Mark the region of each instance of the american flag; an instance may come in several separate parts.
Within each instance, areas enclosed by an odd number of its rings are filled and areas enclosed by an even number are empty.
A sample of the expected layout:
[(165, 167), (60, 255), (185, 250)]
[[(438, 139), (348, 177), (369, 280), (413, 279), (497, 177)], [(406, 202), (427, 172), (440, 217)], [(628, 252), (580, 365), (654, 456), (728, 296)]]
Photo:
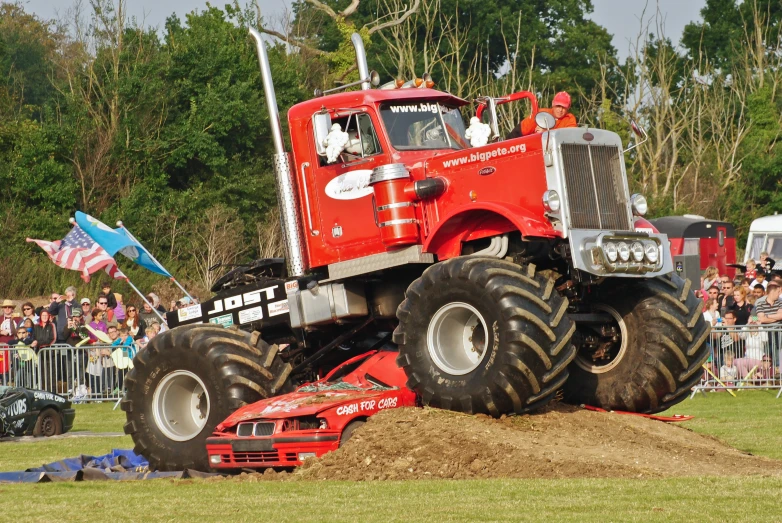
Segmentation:
[(49, 257), (57, 266), (67, 269), (81, 271), (84, 282), (90, 282), (90, 274), (102, 269), (114, 279), (125, 279), (126, 277), (117, 267), (115, 260), (99, 245), (92, 240), (79, 226), (75, 225), (69, 233), (62, 240), (52, 241), (38, 240), (27, 238), (27, 242), (34, 242), (46, 252)]

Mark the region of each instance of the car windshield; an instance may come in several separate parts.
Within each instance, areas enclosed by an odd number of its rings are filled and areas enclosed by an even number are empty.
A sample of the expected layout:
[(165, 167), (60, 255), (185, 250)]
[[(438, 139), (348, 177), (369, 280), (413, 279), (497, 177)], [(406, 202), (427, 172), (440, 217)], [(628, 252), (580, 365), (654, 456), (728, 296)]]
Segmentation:
[(442, 105), (436, 102), (417, 102), (391, 103), (381, 105), (381, 116), (385, 125), (391, 143), (396, 150), (464, 149), (470, 147), (465, 137), (465, 125), (458, 108)]

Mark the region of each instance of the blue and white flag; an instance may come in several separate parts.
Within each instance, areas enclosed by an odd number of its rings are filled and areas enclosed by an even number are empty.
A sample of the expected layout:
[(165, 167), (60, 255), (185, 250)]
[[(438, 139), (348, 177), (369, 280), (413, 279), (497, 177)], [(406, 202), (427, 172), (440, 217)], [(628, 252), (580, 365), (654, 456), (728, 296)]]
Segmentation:
[(151, 256), (147, 250), (134, 238), (130, 236), (124, 228), (113, 229), (97, 219), (87, 214), (77, 211), (74, 216), (77, 223), (89, 236), (112, 256), (119, 252), (139, 265), (151, 271), (170, 278), (171, 274)]

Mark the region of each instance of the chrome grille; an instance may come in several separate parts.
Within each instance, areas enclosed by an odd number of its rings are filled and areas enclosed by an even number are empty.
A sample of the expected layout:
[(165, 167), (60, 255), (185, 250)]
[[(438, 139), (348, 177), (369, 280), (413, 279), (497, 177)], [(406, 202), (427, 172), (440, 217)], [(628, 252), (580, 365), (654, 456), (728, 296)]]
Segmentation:
[(621, 150), (615, 146), (609, 146), (578, 144), (561, 144), (561, 150), (570, 216), (570, 227), (576, 229), (591, 229), (621, 231), (632, 230), (630, 222), (628, 197), (625, 190), (621, 162)]
[(240, 423), (237, 427), (237, 434), (239, 437), (262, 436), (269, 436), (274, 433), (275, 423), (271, 422), (250, 422), (246, 423)]

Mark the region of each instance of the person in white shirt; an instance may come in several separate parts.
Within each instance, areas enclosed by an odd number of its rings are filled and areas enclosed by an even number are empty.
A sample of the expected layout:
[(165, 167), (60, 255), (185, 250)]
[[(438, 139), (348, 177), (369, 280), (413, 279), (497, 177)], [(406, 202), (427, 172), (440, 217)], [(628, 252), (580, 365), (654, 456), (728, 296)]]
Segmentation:
[(719, 303), (716, 298), (712, 298), (707, 301), (706, 305), (706, 309), (703, 313), (704, 320), (710, 324), (711, 326), (715, 326), (720, 318), (719, 307)]

